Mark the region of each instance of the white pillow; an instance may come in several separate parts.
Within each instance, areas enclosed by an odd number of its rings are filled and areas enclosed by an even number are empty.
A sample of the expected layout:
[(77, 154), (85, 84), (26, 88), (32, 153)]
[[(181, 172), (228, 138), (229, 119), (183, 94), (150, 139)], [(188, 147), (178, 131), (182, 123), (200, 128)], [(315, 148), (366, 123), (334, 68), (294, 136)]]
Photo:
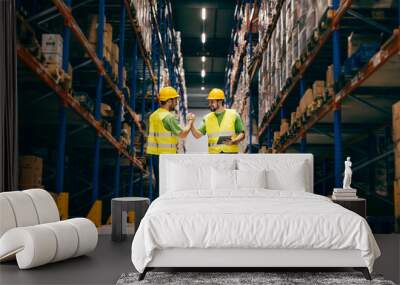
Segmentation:
[(276, 158), (271, 159), (266, 157), (261, 159), (238, 159), (238, 170), (258, 171), (261, 169), (266, 169), (267, 188), (273, 190), (303, 191), (307, 191), (309, 184), (310, 186), (311, 181), (309, 181), (309, 172), (310, 170), (306, 161), (295, 161), (290, 159)]
[(263, 170), (236, 170), (237, 180), (237, 186), (239, 189), (242, 188), (267, 188), (267, 173), (265, 169), (261, 169)]
[(307, 179), (304, 162), (298, 164), (294, 164), (290, 169), (286, 171), (278, 168), (272, 169), (267, 170), (266, 174), (267, 174), (267, 189), (279, 190), (298, 191), (302, 191), (306, 192)]
[(236, 175), (236, 170), (222, 169), (220, 169), (212, 168), (211, 173), (211, 180), (212, 184), (211, 188), (214, 190), (236, 190), (237, 188)]
[(186, 161), (181, 163), (176, 163), (172, 162), (168, 164), (167, 191), (175, 191), (198, 190), (211, 190), (212, 186), (211, 178), (212, 169), (217, 169), (221, 172), (232, 170), (235, 168), (235, 162), (211, 162), (208, 166), (206, 162), (202, 165), (194, 165)]
[(168, 190), (175, 191), (183, 191), (191, 189), (199, 189), (206, 188), (207, 183), (211, 179), (203, 180), (200, 178), (204, 176), (205, 171), (206, 172), (204, 168), (195, 167), (191, 168), (192, 167), (186, 167), (180, 164), (171, 163), (169, 171), (167, 171), (171, 174), (167, 177), (168, 181)]

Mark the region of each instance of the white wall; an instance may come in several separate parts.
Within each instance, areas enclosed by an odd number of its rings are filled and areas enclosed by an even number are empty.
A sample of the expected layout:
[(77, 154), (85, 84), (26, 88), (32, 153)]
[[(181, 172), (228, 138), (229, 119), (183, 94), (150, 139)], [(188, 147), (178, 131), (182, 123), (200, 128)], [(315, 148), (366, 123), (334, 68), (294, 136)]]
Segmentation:
[[(204, 136), (199, 139), (195, 139), (191, 133), (190, 133), (186, 139), (186, 153), (208, 153), (207, 140), (207, 136)], [(203, 117), (208, 113), (210, 112), (209, 109), (189, 109), (189, 112), (194, 113), (196, 117), (195, 126), (199, 127), (202, 122)]]

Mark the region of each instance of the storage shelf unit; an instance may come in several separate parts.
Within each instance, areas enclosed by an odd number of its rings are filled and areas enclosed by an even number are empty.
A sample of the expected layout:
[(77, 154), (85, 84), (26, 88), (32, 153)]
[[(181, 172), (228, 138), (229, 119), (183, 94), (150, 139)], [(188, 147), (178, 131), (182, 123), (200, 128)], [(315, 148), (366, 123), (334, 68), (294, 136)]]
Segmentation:
[[(147, 117), (155, 108), (158, 89), (165, 84), (174, 85), (182, 97), (179, 114), (184, 121), (186, 114), (186, 91), (184, 74), (178, 64), (183, 58), (175, 51), (178, 49), (172, 22), (172, 11), (165, 12), (171, 4), (167, 0), (151, 1), (151, 18), (152, 42), (150, 49), (146, 48), (144, 30), (141, 26), (135, 6), (127, 0), (114, 1), (86, 1), (70, 7), (71, 1), (53, 0), (52, 4), (42, 1), (33, 3), (21, 1), (20, 6), (39, 5), (46, 9), (38, 13), (38, 6), (33, 8), (35, 15), (29, 15), (29, 22), (20, 18), (34, 32), (31, 25), (41, 33), (59, 33), (60, 25), (64, 30), (64, 44), (63, 57), (68, 62), (71, 42), (70, 31), (74, 35), (73, 47), (80, 47), (86, 55), (83, 61), (76, 50), (72, 51), (73, 68), (80, 76), (72, 81), (72, 90), (65, 90), (63, 84), (59, 84), (48, 71), (45, 65), (21, 44), (18, 49), (18, 58), (52, 90), (58, 95), (61, 105), (59, 113), (56, 171), (51, 170), (50, 162), (46, 167), (52, 174), (45, 181), (56, 178), (56, 193), (64, 192), (64, 159), (66, 152), (67, 121), (72, 117), (66, 114), (66, 108), (70, 109), (81, 117), (84, 121), (74, 120), (74, 126), (78, 123), (82, 124), (69, 133), (75, 137), (85, 137), (87, 143), (86, 136), (94, 137), (94, 160), (88, 162), (88, 167), (92, 169), (92, 177), (82, 169), (76, 170), (74, 176), (84, 183), (85, 187), (71, 193), (70, 198), (74, 214), (84, 215), (93, 204), (92, 212), (96, 212), (97, 200), (109, 199), (122, 194), (147, 196), (153, 200), (151, 163), (147, 165), (144, 151)], [(118, 76), (111, 74), (111, 65), (103, 53), (104, 40), (103, 33), (105, 25), (98, 24), (96, 29), (98, 38), (96, 49), (86, 36), (78, 23), (86, 20), (72, 15), (76, 10), (85, 9), (86, 5), (88, 10), (98, 15), (97, 23), (106, 22), (104, 17), (107, 13), (107, 22), (119, 27), (113, 42), (119, 46)], [(113, 134), (103, 127), (100, 112), (100, 105), (103, 101), (115, 106)], [(93, 112), (83, 105), (74, 97), (82, 90), (91, 95), (92, 100), (96, 101)], [(130, 144), (123, 143), (121, 136), (122, 118), (130, 127)], [(170, 72), (168, 80), (162, 82), (160, 58)], [(36, 108), (40, 108), (40, 103), (54, 93), (50, 92), (37, 99)], [(103, 176), (104, 167), (114, 167), (114, 175)], [(128, 73), (125, 86), (122, 76), (124, 67)], [(108, 142), (114, 152), (102, 144), (101, 138)], [(87, 132), (88, 125), (95, 130), (95, 135)], [(54, 20), (55, 26), (43, 25)], [(106, 154), (104, 158), (100, 159), (100, 150)], [(104, 183), (107, 177), (108, 184), (113, 183), (112, 187)], [(103, 221), (108, 210), (106, 205)], [(68, 151), (72, 156), (71, 145)], [(103, 80), (106, 84), (103, 91)], [(79, 81), (79, 86), (73, 83)], [(126, 158), (123, 164), (121, 158)], [(75, 143), (74, 148), (80, 147)], [(29, 84), (33, 84), (32, 77)], [(149, 181), (147, 186), (145, 180)]]
[[(298, 72), (296, 76), (292, 79), (292, 82), (289, 87), (276, 97), (280, 98), (275, 108), (268, 115), (261, 119), (260, 129), (258, 135), (262, 136), (268, 126), (272, 121), (278, 113), (280, 109), (283, 105), (286, 99), (294, 90), (294, 89), (300, 81), (303, 76), (314, 61), (318, 55), (319, 52), (330, 38), (341, 18), (344, 14), (347, 8), (349, 8), (351, 4), (351, 1), (347, 1), (342, 3), (340, 7), (334, 16), (331, 23), (329, 28), (320, 36), (316, 45), (302, 65), (298, 67)], [(256, 71), (259, 67), (260, 61), (260, 56), (254, 56), (254, 61), (259, 64), (254, 64), (255, 66), (249, 71), (252, 79)]]
[[(342, 180), (343, 161), (347, 155), (352, 156), (355, 170), (363, 173), (355, 186), (361, 190), (361, 195), (372, 200), (368, 207), (374, 208), (372, 215), (393, 217), (392, 183), (393, 169), (390, 156), (391, 152), (390, 106), (399, 99), (400, 79), (394, 75), (400, 71), (399, 10), (400, 3), (396, 1), (381, 1), (333, 0), (328, 8), (328, 1), (303, 0), (294, 2), (289, 0), (244, 0), (237, 2), (229, 52), (225, 73), (225, 88), (229, 105), (238, 110), (246, 126), (246, 140), (241, 147), (246, 152), (311, 152), (315, 154), (317, 193), (327, 195), (333, 187), (340, 187)], [(311, 96), (303, 97), (316, 81), (324, 84), (324, 97), (313, 97), (313, 101), (299, 119), (295, 110)], [(306, 31), (306, 41), (302, 41), (298, 53), (294, 56), (295, 41), (304, 40), (300, 32)], [(240, 21), (247, 21), (244, 39), (238, 39), (237, 34), (244, 31)], [(250, 39), (258, 36), (260, 42), (252, 49)], [(359, 57), (350, 57), (358, 47), (362, 47)], [(325, 85), (328, 71), (332, 76), (329, 86)], [(318, 21), (314, 24), (310, 16), (315, 11)], [(251, 15), (241, 13), (245, 7), (250, 7)], [(382, 179), (384, 172), (386, 181), (375, 183), (375, 179)], [(350, 36), (354, 33), (357, 37), (353, 42)], [(308, 27), (313, 26), (311, 38)], [(309, 18), (314, 26), (308, 25)], [(279, 139), (272, 140), (272, 134)], [(379, 166), (379, 172), (372, 172)], [(250, 26), (258, 24), (257, 29)], [(278, 78), (277, 82), (268, 81)], [(293, 50), (288, 52), (289, 45)], [(288, 125), (288, 121), (296, 121)]]
[(335, 95), (333, 99), (324, 104), (318, 112), (310, 118), (296, 134), (277, 149), (280, 153), (286, 151), (288, 147), (295, 143), (310, 129), (327, 114), (335, 109), (339, 105), (357, 88), (373, 74), (379, 70), (388, 60), (399, 52), (400, 52), (400, 29), (395, 30), (393, 35), (381, 48), (359, 72)]
[(77, 113), (95, 129), (97, 130), (99, 134), (107, 140), (113, 147), (124, 155), (142, 171), (146, 171), (145, 170), (142, 163), (136, 158), (130, 155), (120, 142), (119, 142), (112, 136), (113, 135), (101, 126), (100, 122), (95, 119), (92, 114), (80, 105), (80, 104), (73, 96), (63, 89), (63, 87), (56, 83), (45, 67), (26, 49), (20, 46), (17, 50), (18, 56), (26, 65), (30, 67), (33, 72), (44, 82), (59, 96), (62, 101), (70, 107)]

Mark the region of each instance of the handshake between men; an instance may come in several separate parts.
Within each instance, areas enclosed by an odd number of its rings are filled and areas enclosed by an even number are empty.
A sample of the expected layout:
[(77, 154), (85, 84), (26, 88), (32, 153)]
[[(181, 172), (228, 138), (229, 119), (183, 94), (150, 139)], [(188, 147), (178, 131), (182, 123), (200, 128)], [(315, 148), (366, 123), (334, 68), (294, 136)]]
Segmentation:
[(224, 92), (220, 89), (212, 89), (208, 96), (208, 104), (211, 112), (204, 117), (202, 123), (198, 129), (193, 125), (196, 117), (193, 113), (189, 113), (187, 117), (188, 123), (185, 127), (180, 126), (178, 120), (171, 112), (176, 109), (179, 95), (175, 89), (171, 87), (164, 87), (160, 89), (159, 96), (160, 107), (156, 111), (151, 114), (149, 121), (149, 131), (147, 141), (146, 153), (150, 155), (150, 158), (153, 162), (154, 173), (156, 177), (156, 186), (155, 197), (158, 197), (158, 158), (160, 154), (173, 154), (177, 152), (178, 138), (185, 139), (190, 131), (196, 139), (204, 135), (208, 135), (208, 152), (212, 154), (227, 153), (239, 153), (239, 148), (238, 144), (245, 138), (244, 126), (240, 116), (234, 109), (225, 109), (225, 99)]

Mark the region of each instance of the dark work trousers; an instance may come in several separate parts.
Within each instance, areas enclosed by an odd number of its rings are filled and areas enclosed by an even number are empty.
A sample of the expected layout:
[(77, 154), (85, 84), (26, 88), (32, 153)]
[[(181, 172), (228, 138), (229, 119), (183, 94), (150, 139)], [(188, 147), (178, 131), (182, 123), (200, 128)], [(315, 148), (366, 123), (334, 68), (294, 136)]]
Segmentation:
[(155, 178), (156, 182), (155, 184), (155, 188), (153, 191), (153, 199), (155, 199), (159, 197), (159, 155), (151, 155), (150, 158), (152, 161), (153, 167), (153, 171)]

